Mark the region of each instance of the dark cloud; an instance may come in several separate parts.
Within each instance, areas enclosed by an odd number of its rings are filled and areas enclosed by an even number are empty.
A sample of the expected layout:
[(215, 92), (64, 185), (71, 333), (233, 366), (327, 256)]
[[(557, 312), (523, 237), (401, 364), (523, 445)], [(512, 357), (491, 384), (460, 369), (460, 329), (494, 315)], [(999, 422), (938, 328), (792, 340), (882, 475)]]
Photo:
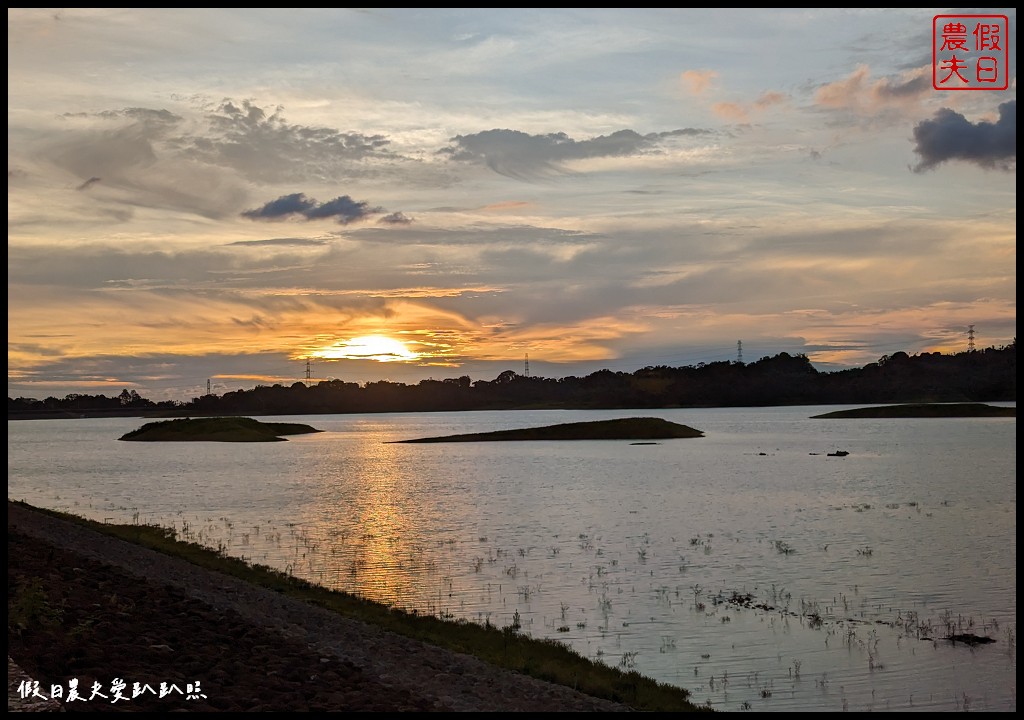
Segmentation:
[(381, 207), (372, 208), (365, 202), (354, 201), (349, 195), (341, 196), (312, 208), (303, 214), (309, 219), (319, 219), (336, 217), (341, 224), (346, 224), (362, 219), (371, 214), (378, 214), (384, 211)]
[(1000, 169), (1008, 171), (1015, 168), (1016, 146), (1016, 100), (999, 105), (999, 119), (996, 123), (984, 122), (972, 123), (962, 115), (948, 108), (941, 108), (932, 119), (920, 122), (913, 130), (915, 145), (914, 151), (921, 156), (921, 162), (911, 168), (915, 173), (933, 169), (945, 161), (958, 160), (972, 163), (987, 169)]
[(385, 212), (382, 207), (371, 207), (365, 202), (357, 202), (347, 195), (322, 203), (308, 197), (303, 193), (293, 193), (269, 202), (259, 208), (242, 212), (242, 216), (254, 220), (273, 220), (296, 216), (300, 216), (308, 220), (336, 218), (340, 224), (347, 224), (364, 219), (371, 215)]
[(383, 216), (378, 221), (379, 224), (397, 225), (407, 225), (412, 223), (413, 219), (408, 217), (401, 212), (396, 212)]
[(707, 134), (711, 131), (690, 128), (643, 135), (628, 129), (585, 140), (576, 140), (563, 133), (552, 133), (544, 135), (532, 135), (511, 129), (494, 129), (470, 135), (459, 135), (452, 138), (449, 146), (438, 151), (454, 160), (482, 164), (500, 174), (519, 179), (527, 179), (541, 174), (561, 171), (563, 162), (589, 158), (630, 156), (654, 150), (665, 138)]
[(296, 214), (303, 214), (317, 205), (316, 201), (309, 198), (303, 193), (295, 193), (283, 196), (275, 200), (268, 202), (259, 209), (244, 211), (241, 216), (256, 220), (276, 219)]

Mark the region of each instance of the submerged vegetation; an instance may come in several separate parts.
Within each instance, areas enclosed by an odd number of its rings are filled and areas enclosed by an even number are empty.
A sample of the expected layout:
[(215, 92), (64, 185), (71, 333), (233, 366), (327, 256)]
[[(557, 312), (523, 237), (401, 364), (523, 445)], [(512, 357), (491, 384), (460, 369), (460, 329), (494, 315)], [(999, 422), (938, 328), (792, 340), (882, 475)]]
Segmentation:
[(282, 436), (322, 432), (305, 424), (291, 423), (264, 423), (250, 418), (240, 417), (216, 417), (214, 418), (185, 418), (147, 423), (138, 429), (121, 436), (119, 440), (134, 441), (208, 441), (231, 442), (270, 442), (287, 440)]
[(550, 682), (570, 687), (589, 695), (625, 704), (637, 710), (664, 712), (712, 711), (710, 707), (693, 703), (688, 690), (649, 678), (630, 668), (612, 666), (586, 658), (562, 642), (532, 638), (522, 633), (518, 618), (505, 627), (442, 618), (406, 611), (368, 600), (346, 592), (329, 589), (267, 566), (249, 563), (195, 542), (180, 540), (173, 529), (147, 524), (109, 524), (93, 521), (71, 514), (18, 503), (34, 510), (85, 526), (102, 533), (188, 561), (200, 567), (219, 572), (414, 639), (477, 657), (494, 665)]
[(568, 423), (539, 427), (454, 435), (398, 441), (408, 443), (499, 441), (562, 440), (638, 440), (704, 437), (702, 432), (688, 426), (657, 418), (635, 417), (595, 421)]

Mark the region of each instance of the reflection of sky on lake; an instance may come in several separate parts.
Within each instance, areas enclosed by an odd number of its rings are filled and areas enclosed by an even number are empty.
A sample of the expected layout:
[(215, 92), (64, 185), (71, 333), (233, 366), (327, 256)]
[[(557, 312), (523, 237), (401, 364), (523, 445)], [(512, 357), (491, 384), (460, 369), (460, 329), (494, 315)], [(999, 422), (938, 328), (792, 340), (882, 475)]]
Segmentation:
[[(224, 541), (233, 553), (399, 607), (504, 626), (519, 612), (525, 632), (565, 641), (587, 657), (634, 666), (644, 674), (691, 689), (696, 700), (727, 710), (842, 710), (903, 710), (907, 710), (1015, 710), (1016, 563), (1015, 419), (809, 420), (819, 407), (643, 411), (702, 429), (706, 437), (646, 445), (601, 441), (502, 443), (392, 444), (385, 441), (639, 414), (627, 411), (328, 416), (300, 418), (328, 432), (263, 445), (191, 444), (186, 454), (177, 446), (112, 442), (138, 419), (9, 422), (9, 497), (98, 517), (131, 521), (136, 507), (142, 520), (188, 528), (212, 546)], [(920, 639), (945, 635), (947, 625), (999, 640), (973, 649)], [(745, 594), (762, 608), (743, 608), (724, 601)], [(844, 459), (826, 456), (839, 448), (850, 452)]]

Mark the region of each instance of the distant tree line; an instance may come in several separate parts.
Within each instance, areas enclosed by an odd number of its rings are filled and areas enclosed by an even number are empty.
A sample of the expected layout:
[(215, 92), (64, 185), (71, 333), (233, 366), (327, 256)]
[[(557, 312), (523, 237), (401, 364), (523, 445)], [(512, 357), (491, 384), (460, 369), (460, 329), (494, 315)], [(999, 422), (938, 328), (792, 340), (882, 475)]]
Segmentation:
[(266, 386), (198, 397), (188, 402), (168, 401), (157, 403), (141, 397), (133, 390), (125, 390), (117, 397), (69, 395), (62, 399), (7, 398), (9, 418), (67, 414), (156, 415), (253, 415), (449, 411), (558, 408), (571, 409), (763, 406), (790, 405), (1016, 401), (1016, 339), (1010, 345), (954, 354), (896, 352), (860, 368), (819, 373), (806, 356), (782, 353), (753, 362), (724, 361), (680, 367), (649, 366), (631, 373), (602, 370), (583, 377), (570, 376), (556, 379), (522, 375), (508, 369), (493, 379), (472, 381), (469, 376), (439, 380), (427, 379), (413, 385), (387, 381), (360, 384), (338, 380)]
[(135, 390), (124, 389), (119, 395), (109, 397), (101, 394), (97, 395), (71, 393), (62, 398), (48, 397), (43, 400), (21, 397), (14, 399), (8, 397), (8, 409), (9, 417), (18, 415), (33, 416), (62, 417), (77, 416), (84, 414), (119, 416), (136, 416), (150, 412), (175, 411), (188, 404), (176, 401), (165, 401), (157, 402), (144, 398)]

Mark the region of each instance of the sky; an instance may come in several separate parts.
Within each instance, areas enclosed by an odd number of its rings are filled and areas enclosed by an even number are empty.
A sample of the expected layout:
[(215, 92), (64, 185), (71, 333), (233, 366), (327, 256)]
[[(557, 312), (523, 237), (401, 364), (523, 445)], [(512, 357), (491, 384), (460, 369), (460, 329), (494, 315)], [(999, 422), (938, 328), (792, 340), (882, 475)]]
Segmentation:
[[(862, 366), (897, 352), (955, 352), (1010, 344), (1016, 338), (1016, 9), (816, 9), (8, 8), (8, 397), (118, 394), (126, 387), (154, 400), (188, 400), (198, 395), (310, 380), (416, 382), (465, 376), (489, 381), (505, 370), (550, 377), (804, 354), (822, 372)], [(933, 88), (933, 17), (1004, 13), (1009, 27), (1006, 90), (951, 91)]]

